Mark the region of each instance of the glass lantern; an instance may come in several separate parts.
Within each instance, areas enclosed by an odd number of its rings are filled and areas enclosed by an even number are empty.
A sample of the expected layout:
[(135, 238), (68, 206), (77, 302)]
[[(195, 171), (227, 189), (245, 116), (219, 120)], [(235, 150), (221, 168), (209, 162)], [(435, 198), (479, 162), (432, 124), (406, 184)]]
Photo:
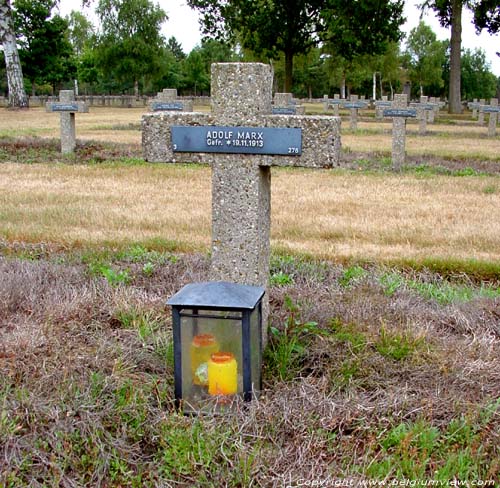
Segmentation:
[(262, 316), (261, 303), (265, 288), (225, 282), (203, 282), (186, 285), (166, 303), (172, 307), (173, 328), (175, 397), (178, 406), (185, 412), (209, 412), (225, 408), (240, 399), (248, 401), (261, 390), (262, 338)]

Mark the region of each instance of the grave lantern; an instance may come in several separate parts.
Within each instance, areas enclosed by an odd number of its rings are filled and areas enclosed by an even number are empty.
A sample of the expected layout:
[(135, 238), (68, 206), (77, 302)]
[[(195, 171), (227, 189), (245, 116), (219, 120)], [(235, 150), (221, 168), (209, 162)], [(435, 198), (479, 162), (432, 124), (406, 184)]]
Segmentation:
[(238, 399), (248, 401), (261, 390), (262, 339), (262, 314), (261, 303), (265, 288), (224, 282), (204, 282), (188, 284), (168, 300), (167, 304), (172, 306), (173, 329), (175, 397), (177, 404), (185, 412), (209, 412), (231, 404)]

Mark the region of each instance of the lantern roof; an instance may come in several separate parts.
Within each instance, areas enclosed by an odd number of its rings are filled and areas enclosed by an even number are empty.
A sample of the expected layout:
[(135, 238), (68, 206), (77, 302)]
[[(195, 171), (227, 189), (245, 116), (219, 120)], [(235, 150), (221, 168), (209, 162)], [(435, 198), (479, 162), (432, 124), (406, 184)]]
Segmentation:
[(194, 307), (220, 308), (229, 309), (253, 309), (261, 299), (265, 292), (264, 287), (252, 286), (220, 281), (192, 283), (185, 286), (167, 301), (167, 305), (175, 306)]

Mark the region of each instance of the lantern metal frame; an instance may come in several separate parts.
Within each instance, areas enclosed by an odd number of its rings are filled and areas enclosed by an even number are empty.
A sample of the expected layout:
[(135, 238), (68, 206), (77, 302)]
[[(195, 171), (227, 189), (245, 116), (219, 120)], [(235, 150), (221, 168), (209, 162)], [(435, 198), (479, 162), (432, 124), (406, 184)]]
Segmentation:
[[(173, 344), (174, 348), (174, 384), (176, 407), (181, 408), (183, 396), (182, 344), (181, 333), (183, 316), (194, 320), (201, 319), (227, 320), (238, 321), (241, 328), (241, 341), (242, 361), (241, 368), (243, 388), (240, 393), (245, 401), (250, 401), (255, 393), (260, 391), (262, 382), (262, 299), (265, 293), (265, 288), (220, 281), (189, 283), (167, 301), (167, 305), (172, 307)], [(252, 347), (258, 347), (259, 369), (257, 377), (252, 378)], [(257, 313), (258, 343), (252, 345), (251, 330), (251, 320), (254, 313)]]

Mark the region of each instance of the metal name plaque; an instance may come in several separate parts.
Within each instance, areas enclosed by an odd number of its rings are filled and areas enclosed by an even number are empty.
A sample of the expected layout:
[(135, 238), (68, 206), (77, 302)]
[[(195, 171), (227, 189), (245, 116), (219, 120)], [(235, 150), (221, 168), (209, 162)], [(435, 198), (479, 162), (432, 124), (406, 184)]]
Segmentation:
[(367, 105), (366, 103), (358, 102), (349, 102), (347, 103), (346, 103), (342, 106), (346, 109), (363, 109), (367, 107)]
[(154, 102), (153, 101), (152, 106), (153, 111), (182, 111), (183, 109), (183, 104), (180, 102)]
[(330, 99), (328, 103), (334, 105), (339, 105), (344, 103), (344, 100), (338, 99)]
[(414, 119), (417, 115), (417, 111), (414, 109), (385, 109), (387, 110), (383, 110), (383, 116), (386, 117), (414, 117)]
[(388, 101), (376, 101), (374, 103), (376, 107), (385, 107), (389, 106), (389, 108), (392, 104), (392, 102)]
[(493, 113), (500, 112), (500, 106), (484, 106), (482, 109), (483, 112), (486, 113)]
[(173, 152), (254, 154), (300, 156), (302, 152), (302, 129), (298, 128), (240, 127), (214, 126), (171, 126), (171, 132)]
[(277, 115), (296, 115), (296, 107), (273, 107), (272, 110), (272, 114)]
[(79, 108), (78, 104), (55, 103), (51, 105), (51, 110), (55, 112), (59, 111), (78, 112)]

